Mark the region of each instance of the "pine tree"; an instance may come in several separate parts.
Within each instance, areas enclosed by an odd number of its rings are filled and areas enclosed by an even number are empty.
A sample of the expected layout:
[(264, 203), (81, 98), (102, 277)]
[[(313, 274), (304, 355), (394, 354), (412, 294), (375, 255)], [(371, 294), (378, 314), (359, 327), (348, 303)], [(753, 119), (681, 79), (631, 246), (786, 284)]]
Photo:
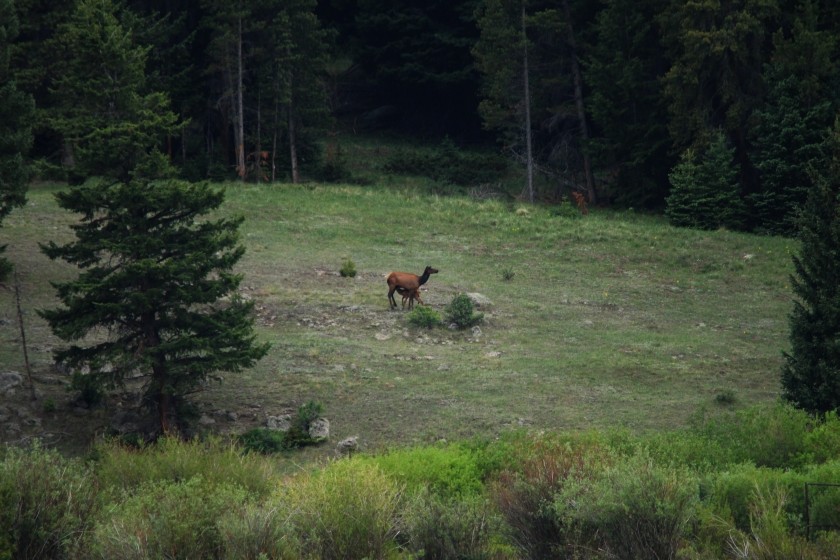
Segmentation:
[(67, 22), (61, 26), (57, 40), (69, 57), (53, 84), (60, 102), (51, 112), (50, 124), (63, 135), (66, 143), (72, 148), (75, 166), (74, 172), (80, 177), (105, 176), (127, 181), (135, 175), (155, 178), (172, 173), (159, 148), (166, 136), (178, 129), (177, 118), (169, 108), (168, 98), (163, 93), (147, 91), (145, 69), (148, 47), (136, 45), (131, 32), (121, 24), (117, 7), (113, 0), (80, 0)]
[(594, 39), (589, 42), (589, 54), (584, 65), (586, 82), (591, 91), (587, 105), (596, 131), (590, 144), (599, 168), (614, 171), (617, 175), (611, 196), (620, 204), (637, 207), (659, 208), (663, 206), (668, 187), (667, 172), (674, 163), (668, 153), (671, 146), (667, 128), (667, 113), (661, 90), (660, 75), (664, 64), (659, 32), (653, 21), (663, 7), (665, 0), (606, 0), (593, 25)]
[(838, 74), (837, 49), (840, 44), (835, 34), (822, 28), (818, 18), (819, 10), (815, 2), (806, 0), (799, 8), (789, 34), (779, 31), (773, 35), (774, 52), (771, 63), (765, 66), (763, 78), (769, 89), (763, 105), (757, 109), (752, 119), (754, 125), (750, 134), (753, 146), (750, 155), (760, 173), (758, 189), (748, 196), (755, 230), (792, 236), (795, 232), (798, 213), (806, 199), (810, 184), (809, 169), (824, 167), (826, 156), (823, 152), (824, 138), (831, 126), (834, 113), (840, 99), (833, 86)]
[[(20, 207), (25, 203), (28, 178), (28, 171), (23, 158), (32, 143), (31, 125), (34, 114), (34, 104), (31, 97), (20, 91), (10, 76), (9, 67), (10, 43), (17, 33), (17, 20), (11, 0), (0, 0), (0, 223), (16, 207)], [(5, 251), (6, 245), (0, 245), (0, 281), (7, 277), (11, 269), (11, 263), (1, 254)]]
[(712, 137), (712, 141), (708, 148), (698, 157), (693, 149), (687, 150), (680, 161), (669, 176), (672, 186), (671, 194), (667, 198), (666, 215), (672, 225), (710, 230), (725, 227), (732, 229), (741, 228), (743, 221), (743, 209), (739, 194), (739, 186), (734, 158), (734, 149), (730, 147), (722, 131), (717, 131)]
[(236, 232), (243, 218), (210, 219), (205, 216), (223, 203), (224, 193), (203, 184), (195, 185), (176, 181), (110, 182), (99, 179), (56, 195), (60, 207), (81, 215), (81, 222), (73, 227), (77, 239), (65, 245), (47, 244), (41, 248), (50, 259), (62, 259), (82, 269), (78, 279), (54, 284), (63, 307), (40, 311), (58, 337), (73, 344), (56, 352), (55, 359), (74, 370), (74, 388), (95, 393), (124, 384), (128, 376), (140, 375), (144, 381), (145, 404), (157, 412), (162, 433), (176, 431), (178, 411), (188, 395), (197, 390), (210, 373), (217, 371), (237, 372), (251, 366), (267, 352), (267, 345), (257, 343), (253, 332), (252, 305), (235, 296), (242, 277), (231, 270), (244, 253)]
[(840, 276), (840, 119), (835, 124), (831, 146), (833, 161), (826, 176), (815, 176), (803, 212), (799, 230), (800, 250), (793, 258), (795, 272), (792, 278), (792, 286), (797, 299), (790, 317), (790, 352), (786, 354), (781, 376), (784, 397), (796, 406), (813, 413), (840, 412), (840, 284), (838, 280)]

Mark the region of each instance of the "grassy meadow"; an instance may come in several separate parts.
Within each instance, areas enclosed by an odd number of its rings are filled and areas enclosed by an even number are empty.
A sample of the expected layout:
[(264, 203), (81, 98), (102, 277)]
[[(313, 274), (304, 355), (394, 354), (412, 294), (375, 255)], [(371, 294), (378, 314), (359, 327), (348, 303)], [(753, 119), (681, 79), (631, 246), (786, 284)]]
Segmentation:
[[(792, 296), (789, 284), (795, 240), (720, 231), (707, 232), (671, 228), (662, 217), (594, 208), (584, 217), (571, 209), (435, 194), (411, 178), (402, 183), (393, 178), (368, 185), (227, 184), (224, 212), (246, 216), (241, 232), (247, 252), (238, 269), (245, 275), (241, 292), (256, 301), (258, 334), (274, 346), (256, 368), (209, 385), (195, 398), (203, 411), (236, 412), (236, 422), (205, 427), (209, 431), (238, 432), (264, 423), (266, 416), (291, 411), (310, 400), (323, 403), (334, 441), (356, 435), (364, 449), (488, 436), (519, 428), (574, 430), (619, 427), (642, 433), (684, 426), (696, 415), (714, 415), (779, 398), (782, 351), (786, 349)], [(0, 232), (20, 275), (30, 358), (37, 380), (51, 372), (51, 351), (58, 343), (34, 311), (57, 304), (49, 281), (72, 277), (75, 271), (40, 254), (37, 243), (70, 241), (73, 216), (57, 208), (53, 197), (62, 185), (33, 185), (27, 206), (10, 214)], [(385, 275), (392, 269), (420, 273), (427, 263), (437, 268), (421, 297), (440, 313), (459, 292), (478, 292), (491, 300), (478, 330), (422, 329), (409, 326), (407, 310), (389, 310)], [(3, 369), (24, 370), (12, 294), (6, 291), (0, 300)], [(39, 389), (53, 396), (55, 408), (44, 422), (67, 432), (70, 395), (43, 383)], [(106, 416), (72, 420), (101, 433)], [(338, 271), (347, 259), (356, 263), (357, 277), (343, 278)], [(331, 445), (315, 453), (332, 454)]]

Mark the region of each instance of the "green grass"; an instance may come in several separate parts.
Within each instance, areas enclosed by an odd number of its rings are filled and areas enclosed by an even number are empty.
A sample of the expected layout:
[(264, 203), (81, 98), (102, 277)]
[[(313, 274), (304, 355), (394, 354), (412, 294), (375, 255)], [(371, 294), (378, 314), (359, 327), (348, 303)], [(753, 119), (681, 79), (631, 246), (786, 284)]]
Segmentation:
[[(715, 402), (721, 391), (731, 391), (738, 407), (776, 400), (792, 295), (788, 285), (795, 240), (719, 231), (707, 232), (671, 228), (659, 217), (595, 209), (579, 219), (552, 216), (549, 208), (423, 194), (422, 189), (395, 188), (379, 183), (372, 186), (228, 185), (225, 212), (246, 215), (241, 237), (248, 251), (241, 264), (243, 292), (257, 301), (259, 337), (274, 344), (268, 356), (253, 369), (211, 385), (197, 397), (202, 408), (247, 411), (238, 429), (260, 425), (266, 415), (311, 401), (323, 403), (335, 441), (354, 434), (366, 448), (495, 434), (516, 427), (575, 429), (620, 426), (639, 432), (682, 426), (698, 409), (731, 410)], [(21, 273), (30, 357), (37, 373), (48, 371), (55, 340), (33, 310), (57, 304), (49, 281), (73, 277), (72, 268), (48, 260), (38, 250), (38, 242), (70, 240), (72, 216), (56, 208), (53, 196), (60, 186), (39, 184), (31, 189), (27, 206), (6, 218), (2, 231), (8, 254)], [(412, 328), (403, 311), (389, 311), (384, 276), (393, 269), (420, 273), (427, 263), (441, 270), (429, 280), (422, 300), (441, 313), (457, 293), (481, 292), (494, 303), (485, 313), (480, 332)], [(12, 297), (8, 291), (0, 299), (0, 316), (9, 321), (0, 328), (0, 360), (10, 369), (23, 369)], [(347, 259), (356, 263), (356, 278), (342, 278), (338, 272)]]

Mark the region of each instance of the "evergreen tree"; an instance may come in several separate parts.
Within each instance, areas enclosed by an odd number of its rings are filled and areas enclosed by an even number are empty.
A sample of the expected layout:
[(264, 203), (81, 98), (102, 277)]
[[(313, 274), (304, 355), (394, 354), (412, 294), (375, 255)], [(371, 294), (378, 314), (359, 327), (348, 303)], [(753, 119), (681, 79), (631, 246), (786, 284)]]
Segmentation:
[(475, 132), (479, 125), (474, 110), (478, 100), (477, 94), (479, 81), (473, 65), (470, 51), (478, 35), (474, 15), (479, 0), (358, 0), (356, 9), (353, 57), (372, 80), (371, 102), (381, 105), (398, 106), (402, 123), (408, 130), (439, 136), (447, 133), (457, 137)]
[(836, 61), (838, 41), (834, 33), (820, 29), (819, 12), (816, 2), (807, 0), (800, 5), (790, 32), (779, 30), (773, 36), (774, 51), (771, 63), (766, 65), (763, 78), (769, 89), (763, 105), (755, 111), (751, 133), (752, 149), (750, 155), (760, 173), (758, 190), (748, 196), (754, 228), (771, 233), (790, 235), (795, 233), (797, 215), (805, 201), (810, 183), (809, 169), (823, 167), (826, 155), (821, 148), (840, 98), (833, 85), (840, 78)]
[(674, 162), (669, 153), (671, 146), (667, 126), (667, 111), (661, 92), (660, 80), (664, 65), (658, 30), (653, 21), (663, 8), (665, 0), (606, 0), (603, 10), (599, 12), (592, 30), (594, 37), (591, 41), (585, 67), (586, 81), (592, 92), (587, 103), (595, 129), (591, 145), (598, 168), (615, 173), (615, 187), (610, 196), (622, 205), (660, 209), (663, 205), (668, 186), (667, 174)]
[(40, 311), (56, 335), (66, 342), (82, 341), (57, 351), (56, 360), (74, 370), (74, 388), (94, 393), (123, 385), (128, 377), (140, 374), (145, 382), (145, 404), (157, 412), (161, 433), (177, 430), (177, 413), (184, 400), (214, 371), (237, 372), (254, 364), (267, 352), (267, 345), (257, 343), (253, 332), (252, 303), (243, 302), (235, 296), (242, 277), (231, 271), (245, 251), (239, 243), (237, 230), (243, 218), (208, 219), (204, 216), (222, 205), (224, 194), (204, 184), (193, 185), (175, 181), (150, 182), (146, 181), (116, 182), (97, 180), (56, 195), (60, 207), (81, 215), (81, 222), (73, 227), (77, 239), (65, 245), (48, 244), (41, 247), (48, 257), (73, 263), (82, 270), (77, 279), (54, 284), (63, 307)]
[(753, 129), (754, 143), (752, 156), (760, 173), (760, 186), (758, 191), (750, 194), (746, 199), (751, 208), (752, 229), (773, 234), (792, 235), (796, 232), (798, 215), (807, 197), (810, 186), (809, 169), (821, 166), (825, 156), (822, 151), (827, 121), (831, 112), (831, 103), (827, 100), (810, 107), (804, 103), (801, 94), (801, 82), (793, 76), (772, 80), (774, 73), (770, 72), (772, 86), (766, 103), (762, 109), (756, 112), (756, 125)]
[(727, 135), (736, 151), (742, 193), (753, 191), (757, 181), (755, 170), (749, 158), (748, 130), (752, 113), (762, 100), (764, 87), (761, 74), (768, 57), (768, 47), (771, 30), (776, 28), (781, 13), (779, 0), (734, 0), (730, 2), (715, 0), (699, 0), (691, 2), (671, 1), (659, 19), (665, 49), (670, 65), (663, 79), (664, 92), (669, 108), (669, 130), (675, 148), (680, 152), (691, 147), (697, 148), (710, 144), (709, 132), (720, 129)]
[(667, 199), (666, 214), (671, 224), (677, 226), (712, 230), (722, 227), (737, 229), (743, 225), (743, 212), (733, 148), (729, 146), (726, 137), (720, 130), (712, 136), (711, 144), (698, 157), (693, 149), (687, 150), (680, 161), (669, 176), (672, 186), (671, 192)]
[(168, 99), (164, 93), (146, 91), (145, 69), (148, 47), (135, 45), (131, 31), (121, 24), (116, 4), (111, 0), (80, 0), (67, 23), (61, 27), (56, 41), (69, 56), (55, 81), (55, 89), (59, 102), (50, 118), (51, 125), (61, 133), (73, 151), (75, 173), (81, 177), (106, 176), (128, 181), (134, 173), (151, 178), (164, 176), (172, 172), (160, 151), (164, 138), (177, 129), (177, 118), (169, 109)]
[[(32, 143), (31, 127), (34, 116), (34, 105), (31, 97), (20, 91), (11, 76), (9, 67), (10, 45), (17, 33), (17, 20), (12, 0), (0, 0), (0, 223), (16, 207), (22, 206), (26, 199), (26, 187), (28, 180), (28, 170), (23, 158)], [(0, 245), (0, 282), (7, 277), (11, 269), (11, 263), (1, 254), (5, 251), (6, 245)]]
[[(288, 169), (293, 183), (299, 182), (301, 163), (319, 158), (306, 156), (317, 150), (311, 131), (323, 130), (330, 121), (325, 80), (331, 36), (322, 26), (315, 14), (316, 0), (283, 0), (273, 4), (269, 2), (261, 7), (265, 24), (263, 34), (265, 47), (259, 70), (259, 89), (266, 92), (266, 108), (258, 113), (266, 115), (264, 125), (259, 128), (268, 131), (274, 157), (281, 169)], [(260, 138), (255, 134), (258, 147)]]
[(813, 413), (840, 412), (840, 284), (838, 280), (840, 276), (840, 120), (837, 120), (830, 143), (833, 161), (826, 176), (815, 176), (803, 212), (799, 229), (800, 251), (793, 258), (795, 272), (792, 278), (792, 286), (797, 299), (790, 317), (790, 352), (785, 354), (785, 363), (781, 376), (784, 397), (796, 406)]

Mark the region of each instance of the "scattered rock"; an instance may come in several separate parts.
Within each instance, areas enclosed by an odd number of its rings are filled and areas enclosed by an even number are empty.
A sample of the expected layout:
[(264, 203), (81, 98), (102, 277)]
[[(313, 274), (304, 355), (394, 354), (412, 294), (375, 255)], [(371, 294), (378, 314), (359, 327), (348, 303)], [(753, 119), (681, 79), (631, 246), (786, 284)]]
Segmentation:
[(207, 426), (212, 425), (216, 423), (215, 420), (206, 414), (202, 414), (198, 421), (198, 424), (202, 426)]
[(337, 445), (336, 449), (339, 454), (344, 455), (351, 455), (353, 451), (358, 450), (358, 436), (351, 436), (340, 441)]
[(316, 441), (324, 441), (329, 439), (330, 425), (328, 419), (321, 417), (311, 421), (308, 432), (311, 438)]
[(267, 418), (266, 427), (271, 430), (288, 431), (291, 427), (291, 422), (292, 418), (290, 414), (286, 414), (278, 416), (268, 416)]
[(375, 336), (376, 340), (381, 341), (385, 341), (390, 339), (391, 338), (391, 334), (381, 333), (376, 333)]
[(484, 295), (480, 293), (466, 293), (467, 297), (471, 300), (476, 307), (487, 307), (493, 305), (492, 301)]
[(487, 358), (497, 358), (501, 356), (501, 352), (497, 351), (493, 351), (483, 354)]

